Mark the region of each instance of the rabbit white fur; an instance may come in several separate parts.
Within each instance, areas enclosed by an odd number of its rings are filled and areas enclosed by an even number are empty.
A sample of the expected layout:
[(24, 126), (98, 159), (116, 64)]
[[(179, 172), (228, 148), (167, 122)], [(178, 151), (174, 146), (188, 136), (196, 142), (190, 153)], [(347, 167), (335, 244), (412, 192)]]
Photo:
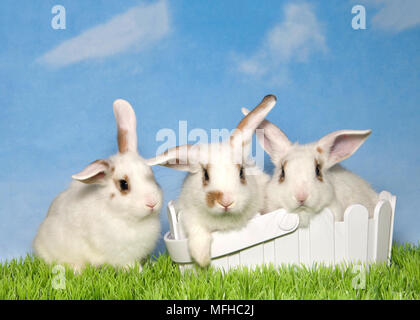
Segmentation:
[(245, 226), (250, 218), (263, 209), (265, 196), (264, 192), (269, 176), (256, 166), (249, 158), (250, 145), (253, 133), (258, 125), (275, 105), (276, 97), (269, 95), (246, 117), (239, 124), (229, 140), (224, 142), (199, 145), (185, 145), (171, 149), (153, 159), (148, 160), (149, 164), (158, 164), (189, 172), (183, 184), (181, 192), (176, 204), (177, 211), (182, 212), (181, 222), (188, 238), (189, 249), (192, 257), (200, 266), (207, 266), (210, 262), (211, 232), (218, 230), (226, 230), (237, 229)]
[(137, 151), (136, 119), (134, 111), (127, 101), (119, 99), (114, 102), (114, 113), (117, 120), (119, 153), (105, 160), (98, 160), (90, 164), (81, 172), (72, 176), (75, 181), (71, 182), (69, 188), (57, 196), (51, 204), (47, 216), (41, 225), (33, 242), (34, 253), (49, 263), (65, 263), (79, 271), (88, 263), (97, 266), (104, 264), (109, 264), (118, 267), (132, 267), (136, 261), (143, 259), (153, 250), (160, 235), (160, 222), (159, 215), (162, 204), (162, 192), (155, 180), (151, 169)]
[[(267, 186), (267, 211), (273, 211), (280, 208), (284, 208), (289, 212), (298, 213), (300, 218), (300, 227), (308, 226), (311, 216), (328, 207), (333, 213), (336, 221), (342, 221), (346, 207), (354, 204), (361, 204), (368, 209), (370, 217), (373, 217), (374, 208), (378, 200), (378, 195), (367, 182), (355, 174), (345, 169), (337, 163), (352, 155), (362, 144), (370, 134), (371, 130), (342, 130), (330, 133), (316, 142), (304, 145), (292, 144), (284, 133), (276, 126), (267, 120), (263, 120), (258, 129), (264, 129), (264, 133), (259, 141), (262, 146), (270, 156), (275, 166), (273, 175)], [(243, 107), (242, 111), (246, 116), (249, 111)]]

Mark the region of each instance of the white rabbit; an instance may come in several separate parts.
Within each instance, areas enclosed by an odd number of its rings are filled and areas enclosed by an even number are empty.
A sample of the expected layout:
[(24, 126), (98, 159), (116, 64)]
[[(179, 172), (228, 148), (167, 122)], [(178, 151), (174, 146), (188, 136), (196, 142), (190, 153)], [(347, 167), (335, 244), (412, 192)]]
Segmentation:
[(270, 177), (260, 170), (249, 158), (250, 146), (253, 133), (262, 120), (275, 105), (276, 99), (274, 95), (269, 95), (246, 117), (240, 122), (228, 141), (206, 144), (186, 145), (175, 147), (148, 161), (150, 165), (158, 164), (189, 172), (185, 180), (176, 205), (178, 211), (182, 212), (181, 221), (184, 230), (188, 238), (189, 250), (192, 257), (200, 266), (207, 266), (210, 262), (211, 232), (218, 230), (224, 230), (237, 229), (245, 226), (250, 218), (263, 209), (265, 196), (264, 189)]
[[(289, 212), (299, 213), (300, 221), (299, 226), (304, 227), (308, 226), (311, 216), (321, 211), (327, 207), (333, 212), (336, 221), (342, 221), (344, 217), (344, 212), (347, 207), (353, 204), (361, 204), (367, 208), (371, 218), (378, 199), (378, 195), (365, 180), (342, 167), (339, 162), (349, 157), (360, 147), (370, 134), (372, 130), (342, 130), (330, 133), (318, 141), (306, 145), (292, 144), (284, 133), (275, 125), (267, 120), (263, 120), (258, 129), (264, 129), (264, 134), (259, 137), (259, 142), (269, 155), (275, 167), (273, 175), (267, 186), (267, 201), (266, 208), (268, 212), (281, 208), (285, 208)], [(242, 111), (245, 116), (250, 112), (243, 107)]]
[(94, 161), (79, 173), (75, 174), (69, 188), (57, 196), (51, 204), (47, 216), (41, 225), (33, 242), (34, 253), (48, 263), (66, 263), (79, 272), (87, 262), (95, 266), (108, 264), (118, 267), (133, 267), (136, 261), (144, 258), (153, 250), (160, 235), (160, 222), (159, 215), (162, 204), (162, 192), (155, 180), (151, 169), (137, 151), (136, 117), (133, 109), (127, 101), (117, 99), (113, 105), (118, 131), (118, 142), (119, 152), (108, 159)]

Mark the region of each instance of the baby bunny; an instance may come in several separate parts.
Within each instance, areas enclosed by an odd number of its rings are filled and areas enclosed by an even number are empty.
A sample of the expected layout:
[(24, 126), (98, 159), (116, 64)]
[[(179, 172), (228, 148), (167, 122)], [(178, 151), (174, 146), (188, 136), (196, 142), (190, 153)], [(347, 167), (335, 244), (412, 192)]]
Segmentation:
[(155, 158), (147, 160), (150, 165), (158, 164), (172, 168), (189, 172), (185, 180), (176, 205), (178, 213), (182, 211), (181, 222), (188, 238), (189, 251), (192, 257), (200, 266), (204, 267), (210, 264), (211, 231), (237, 229), (246, 225), (249, 219), (264, 207), (265, 186), (269, 179), (249, 158), (250, 146), (253, 133), (257, 127), (268, 113), (275, 106), (276, 98), (272, 95), (267, 95), (253, 111), (239, 123), (228, 141), (207, 144), (185, 145), (170, 149)]
[(104, 264), (110, 264), (116, 267), (133, 267), (136, 261), (146, 257), (154, 248), (160, 234), (160, 222), (159, 215), (162, 203), (162, 192), (155, 180), (151, 169), (137, 151), (136, 117), (131, 105), (126, 101), (118, 99), (113, 105), (118, 131), (118, 144), (119, 152), (108, 159), (98, 160), (93, 162), (80, 172), (72, 176), (73, 180), (68, 189), (56, 197), (50, 206), (47, 216), (41, 225), (33, 242), (34, 253), (48, 263), (66, 263), (79, 272), (87, 262), (96, 266)]
[[(300, 221), (299, 226), (304, 227), (308, 226), (311, 215), (315, 214), (327, 207), (333, 212), (336, 221), (342, 221), (344, 217), (344, 212), (347, 207), (353, 204), (361, 204), (367, 208), (371, 218), (378, 199), (378, 195), (365, 180), (342, 167), (339, 162), (349, 157), (360, 147), (370, 134), (372, 130), (342, 130), (330, 133), (316, 142), (304, 145), (292, 144), (284, 133), (277, 126), (265, 119), (260, 125), (258, 129), (264, 129), (264, 133), (258, 141), (269, 155), (275, 166), (274, 174), (267, 186), (267, 211), (272, 211), (283, 207), (289, 212), (299, 213)], [(247, 115), (249, 111), (243, 107), (242, 114)]]

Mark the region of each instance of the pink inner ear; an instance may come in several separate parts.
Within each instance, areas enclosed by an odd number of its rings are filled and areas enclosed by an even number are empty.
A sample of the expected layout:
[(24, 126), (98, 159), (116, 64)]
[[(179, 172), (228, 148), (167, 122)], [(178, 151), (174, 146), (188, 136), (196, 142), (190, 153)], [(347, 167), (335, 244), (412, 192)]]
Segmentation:
[(330, 149), (330, 158), (336, 161), (340, 161), (345, 159), (351, 155), (357, 148), (361, 143), (362, 138), (359, 136), (343, 134), (339, 136), (335, 139), (333, 144)]
[(105, 173), (103, 172), (99, 172), (98, 174), (93, 177), (96, 179), (101, 179), (105, 177)]
[(73, 175), (72, 178), (82, 182), (90, 184), (91, 183), (95, 183), (98, 181), (102, 180), (106, 175), (106, 170), (110, 167), (109, 163), (105, 160), (97, 160), (90, 164), (80, 172), (76, 174)]

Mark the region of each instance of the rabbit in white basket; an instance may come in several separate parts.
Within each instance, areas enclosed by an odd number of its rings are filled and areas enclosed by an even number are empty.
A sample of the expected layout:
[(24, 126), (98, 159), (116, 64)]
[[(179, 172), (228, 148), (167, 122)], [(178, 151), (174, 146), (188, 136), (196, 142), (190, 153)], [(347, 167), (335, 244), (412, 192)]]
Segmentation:
[[(275, 167), (273, 175), (267, 186), (267, 201), (266, 208), (268, 212), (283, 208), (290, 212), (299, 214), (300, 221), (299, 226), (304, 227), (308, 226), (311, 216), (328, 207), (334, 215), (336, 221), (343, 221), (345, 209), (352, 204), (361, 204), (368, 209), (370, 217), (373, 217), (374, 208), (378, 201), (378, 195), (365, 180), (342, 167), (339, 162), (349, 157), (360, 147), (370, 134), (372, 130), (342, 130), (330, 133), (318, 141), (306, 145), (292, 144), (284, 133), (275, 125), (267, 120), (263, 120), (258, 129), (263, 129), (264, 134), (259, 137), (259, 142), (270, 157)], [(243, 107), (242, 111), (245, 116), (250, 112)]]
[(94, 161), (79, 173), (73, 175), (70, 187), (55, 198), (50, 207), (47, 216), (41, 225), (33, 242), (34, 253), (48, 263), (66, 263), (78, 272), (88, 263), (97, 266), (104, 264), (127, 268), (134, 266), (135, 262), (146, 257), (154, 248), (160, 234), (160, 222), (159, 215), (162, 203), (162, 192), (155, 180), (151, 169), (137, 151), (136, 117), (131, 105), (126, 101), (118, 99), (113, 105), (118, 131), (118, 144), (119, 152), (107, 159)]
[(154, 158), (147, 161), (151, 165), (157, 164), (189, 172), (184, 182), (176, 207), (178, 212), (182, 212), (181, 223), (188, 238), (189, 251), (193, 259), (202, 267), (209, 265), (212, 238), (211, 231), (238, 229), (245, 226), (249, 220), (259, 211), (263, 210), (265, 196), (264, 191), (269, 177), (249, 159), (250, 146), (253, 133), (257, 127), (268, 113), (275, 106), (276, 97), (268, 94), (252, 112), (240, 122), (228, 141), (208, 144), (184, 145), (173, 148)]

